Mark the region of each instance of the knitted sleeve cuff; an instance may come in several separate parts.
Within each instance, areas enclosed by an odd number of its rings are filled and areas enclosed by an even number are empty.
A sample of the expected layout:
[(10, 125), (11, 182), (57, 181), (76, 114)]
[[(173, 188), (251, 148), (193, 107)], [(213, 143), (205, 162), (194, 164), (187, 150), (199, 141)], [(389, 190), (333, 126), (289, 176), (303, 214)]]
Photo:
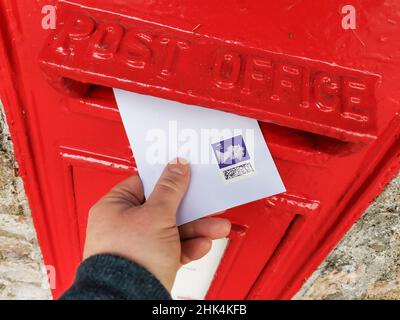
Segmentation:
[(81, 263), (78, 269), (75, 280), (71, 288), (64, 293), (60, 300), (94, 300), (98, 299), (141, 300), (170, 300), (171, 296), (157, 278), (144, 268), (139, 265), (124, 258), (117, 256), (104, 254), (90, 257)]

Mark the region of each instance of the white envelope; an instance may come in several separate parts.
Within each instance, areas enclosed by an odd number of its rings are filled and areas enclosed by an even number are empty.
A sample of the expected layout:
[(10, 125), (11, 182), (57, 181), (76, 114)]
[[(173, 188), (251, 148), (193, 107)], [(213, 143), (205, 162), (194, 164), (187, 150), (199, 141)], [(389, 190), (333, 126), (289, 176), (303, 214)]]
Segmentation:
[(258, 124), (256, 120), (224, 112), (201, 107), (188, 105), (155, 97), (114, 89), (116, 99), (144, 188), (145, 196), (148, 197), (167, 163), (180, 155), (191, 163), (192, 178), (187, 193), (178, 211), (177, 224), (180, 225), (223, 210), (280, 193), (285, 192), (285, 188), (274, 163)]

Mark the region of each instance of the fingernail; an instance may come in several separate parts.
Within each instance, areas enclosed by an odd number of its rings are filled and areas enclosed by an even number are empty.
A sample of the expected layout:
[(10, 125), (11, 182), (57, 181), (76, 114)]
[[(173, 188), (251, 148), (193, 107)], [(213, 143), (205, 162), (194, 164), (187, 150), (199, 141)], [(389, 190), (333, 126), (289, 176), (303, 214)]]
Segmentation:
[(179, 157), (171, 161), (168, 165), (169, 172), (170, 171), (181, 175), (185, 175), (187, 173), (188, 169), (189, 162), (186, 159), (182, 158)]

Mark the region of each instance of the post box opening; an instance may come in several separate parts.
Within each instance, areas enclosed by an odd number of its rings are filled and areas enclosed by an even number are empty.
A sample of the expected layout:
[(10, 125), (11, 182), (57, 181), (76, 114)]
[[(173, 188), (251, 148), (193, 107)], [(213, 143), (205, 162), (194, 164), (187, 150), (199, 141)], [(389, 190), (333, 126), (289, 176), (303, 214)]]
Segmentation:
[[(318, 134), (297, 129), (290, 128), (276, 123), (260, 121), (260, 126), (265, 136), (268, 140), (268, 144), (273, 152), (279, 153), (285, 149), (306, 155), (314, 155), (314, 160), (323, 158), (326, 159), (332, 156), (344, 156), (358, 151), (363, 148), (364, 143), (360, 142), (350, 142)], [(118, 109), (113, 93), (112, 88), (99, 85), (89, 85), (84, 95), (80, 99), (83, 108), (97, 108), (96, 113), (90, 113), (103, 118), (105, 112), (113, 113), (116, 120), (120, 121)]]

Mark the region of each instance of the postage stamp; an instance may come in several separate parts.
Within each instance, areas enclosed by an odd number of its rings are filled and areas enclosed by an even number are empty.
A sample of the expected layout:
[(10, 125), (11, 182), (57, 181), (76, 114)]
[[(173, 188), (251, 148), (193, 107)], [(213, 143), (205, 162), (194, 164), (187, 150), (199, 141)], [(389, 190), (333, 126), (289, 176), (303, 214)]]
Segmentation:
[(226, 139), (216, 143), (212, 144), (212, 148), (214, 152), (221, 173), (223, 177), (226, 182), (230, 181), (234, 181), (242, 177), (251, 175), (255, 173), (254, 164), (251, 158), (242, 135), (239, 135), (234, 137)]

